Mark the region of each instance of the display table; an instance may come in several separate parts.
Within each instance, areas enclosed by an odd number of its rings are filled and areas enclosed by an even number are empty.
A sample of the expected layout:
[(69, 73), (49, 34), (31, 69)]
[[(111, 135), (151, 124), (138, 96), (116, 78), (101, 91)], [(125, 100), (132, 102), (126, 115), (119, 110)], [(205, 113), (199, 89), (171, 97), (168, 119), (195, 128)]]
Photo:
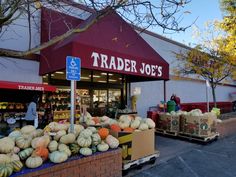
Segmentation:
[(90, 156), (85, 157), (81, 155), (73, 156), (66, 161), (66, 162), (58, 164), (50, 163), (52, 162), (45, 163), (41, 166), (35, 169), (30, 169), (26, 168), (17, 173), (15, 173), (10, 177), (67, 177), (73, 177), (102, 176), (111, 176), (118, 177), (122, 176), (122, 159), (121, 150), (119, 147), (118, 149), (110, 150), (106, 152), (98, 152)]

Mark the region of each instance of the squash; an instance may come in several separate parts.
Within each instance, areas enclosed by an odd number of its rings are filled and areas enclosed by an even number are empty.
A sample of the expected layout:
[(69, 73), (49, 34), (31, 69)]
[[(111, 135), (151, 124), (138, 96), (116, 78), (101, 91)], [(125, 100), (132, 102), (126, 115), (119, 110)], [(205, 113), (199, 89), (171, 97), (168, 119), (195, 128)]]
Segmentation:
[(54, 137), (54, 140), (59, 141), (59, 140), (62, 136), (66, 135), (66, 131), (65, 130), (62, 130), (58, 131)]
[(30, 147), (31, 143), (31, 139), (32, 141), (31, 137), (27, 136), (21, 136), (17, 137), (15, 141), (16, 141), (16, 145), (21, 149), (25, 149), (29, 147)]
[(37, 156), (32, 156), (30, 157), (26, 160), (25, 165), (29, 168), (36, 168), (42, 165), (43, 161), (41, 157)]
[(48, 149), (44, 147), (38, 147), (38, 149), (37, 147), (35, 151), (34, 149), (33, 155), (38, 156), (40, 156), (41, 157), (43, 161), (47, 160), (49, 153)]
[(0, 153), (5, 153), (3, 154), (10, 153), (12, 150), (13, 152), (14, 146), (15, 148), (15, 143), (12, 139), (8, 137), (3, 137), (5, 138), (0, 139)]
[(85, 129), (81, 131), (79, 136), (83, 136), (87, 138), (88, 137), (92, 137), (90, 136), (94, 133), (89, 129)]
[(22, 134), (31, 135), (29, 134), (33, 133), (34, 129), (35, 130), (37, 129), (33, 126), (31, 125), (27, 125), (23, 127), (22, 127), (20, 131), (21, 131)]
[(135, 129), (139, 128), (140, 122), (140, 120), (138, 119), (134, 119), (136, 120), (132, 120), (131, 123), (130, 127), (134, 129)]
[(97, 133), (97, 129), (94, 127), (88, 127), (86, 128), (92, 131), (92, 133)]
[(87, 119), (86, 124), (89, 125), (95, 125), (95, 121), (94, 121), (91, 119)]
[(19, 152), (18, 154), (21, 160), (25, 160), (26, 159), (32, 154), (33, 150), (33, 148), (29, 148), (25, 149)]
[(135, 130), (133, 128), (129, 127), (125, 128), (122, 130), (125, 132), (127, 132), (131, 133)]
[(16, 146), (14, 147), (12, 152), (18, 154), (16, 153), (20, 152), (20, 148)]
[(108, 135), (106, 139), (106, 143), (110, 146), (109, 147), (113, 149), (113, 148), (117, 148), (119, 145), (119, 140), (113, 136), (112, 135)]
[(70, 155), (71, 157), (71, 152), (68, 146), (64, 144), (59, 144), (58, 149), (60, 152), (65, 152), (69, 158)]
[(80, 154), (84, 155), (85, 156), (93, 155), (92, 154), (92, 150), (90, 148), (84, 147), (86, 148), (81, 148), (80, 150)]
[(76, 138), (74, 134), (72, 133), (68, 133), (70, 134), (64, 135), (60, 138), (60, 143), (66, 144), (70, 144), (74, 142)]
[(101, 138), (99, 134), (98, 133), (94, 133), (92, 136), (92, 143), (93, 145), (97, 145), (101, 142)]
[(89, 137), (83, 136), (80, 135), (77, 139), (77, 142), (80, 147), (88, 147), (92, 144), (92, 140), (90, 136)]
[(143, 130), (148, 130), (148, 125), (145, 123), (140, 123), (139, 130), (145, 131)]
[(50, 152), (49, 157), (50, 161), (54, 163), (61, 163), (67, 160), (68, 158), (67, 154), (66, 153), (62, 151), (63, 152), (57, 151), (55, 151), (51, 153)]
[(106, 128), (100, 128), (98, 131), (99, 136), (100, 134), (101, 139), (105, 139), (109, 134), (109, 130)]
[(4, 164), (0, 164), (0, 177), (6, 177), (10, 176), (13, 172), (13, 167), (10, 163), (6, 163)]
[[(142, 121), (142, 118), (138, 116), (136, 116), (135, 119), (136, 120)], [(140, 123), (141, 123), (141, 122), (140, 121)]]
[(70, 149), (72, 154), (74, 155), (79, 153), (80, 148), (78, 144), (74, 143), (73, 143), (69, 145), (69, 149)]
[(147, 119), (146, 117), (145, 122), (148, 126), (150, 129), (155, 128), (155, 123), (152, 119), (148, 118)]
[(13, 131), (7, 136), (9, 137), (13, 140), (15, 141), (16, 138), (22, 135), (20, 131), (16, 130), (14, 131)]
[(38, 137), (43, 136), (44, 133), (42, 129), (37, 129), (33, 131), (32, 134), (32, 138), (34, 138)]
[(61, 127), (59, 127), (57, 122), (50, 122), (48, 125), (48, 126), (50, 130), (50, 131), (55, 132), (57, 132), (61, 130), (59, 128)]
[(94, 124), (99, 124), (100, 123), (100, 119), (97, 117), (93, 117), (92, 120), (96, 123)]
[(100, 116), (100, 121), (104, 123), (108, 123), (110, 118), (106, 116), (102, 116), (101, 118)]
[(123, 129), (126, 128), (130, 126), (130, 121), (126, 119), (122, 118), (124, 119), (120, 119), (118, 123), (118, 124), (122, 130)]
[[(130, 123), (133, 119), (133, 117), (128, 115), (121, 115), (119, 118), (119, 122), (122, 122), (127, 121), (130, 125)], [(122, 127), (121, 126), (121, 128), (122, 128)]]
[(11, 158), (11, 162), (12, 161), (20, 160), (20, 158), (17, 154), (11, 153), (13, 154), (9, 154), (7, 155)]
[[(79, 124), (75, 124), (74, 127), (74, 133), (76, 137), (77, 137), (84, 128), (83, 126)], [(69, 126), (68, 132), (72, 132), (70, 130), (70, 128)]]
[(110, 127), (110, 129), (116, 132), (120, 132), (121, 130), (120, 126), (116, 124), (111, 124)]
[(35, 149), (39, 147), (47, 147), (50, 142), (50, 136), (46, 135), (39, 137), (33, 139), (31, 143), (31, 146)]
[(54, 140), (50, 142), (48, 146), (49, 151), (52, 152), (57, 150), (58, 146), (58, 142)]
[(2, 164), (11, 162), (11, 159), (8, 155), (4, 154), (0, 154), (0, 164)]
[(92, 153), (96, 153), (97, 152), (97, 148), (96, 145), (92, 145), (91, 149), (92, 151)]
[(14, 173), (15, 172), (19, 172), (23, 167), (23, 165), (21, 161), (19, 160), (14, 160), (16, 161), (12, 161), (10, 164), (12, 165)]
[(98, 151), (103, 152), (107, 151), (109, 149), (109, 145), (107, 144), (103, 141), (101, 143), (97, 145), (97, 147)]

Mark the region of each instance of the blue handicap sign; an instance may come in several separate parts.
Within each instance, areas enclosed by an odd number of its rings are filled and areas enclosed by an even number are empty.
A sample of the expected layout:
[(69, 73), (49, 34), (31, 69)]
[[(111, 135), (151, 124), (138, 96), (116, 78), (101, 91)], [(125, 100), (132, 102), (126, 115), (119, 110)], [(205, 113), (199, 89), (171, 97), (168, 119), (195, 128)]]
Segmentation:
[(81, 63), (80, 58), (69, 56), (67, 56), (66, 59), (66, 79), (69, 80), (73, 80), (80, 81), (81, 69)]

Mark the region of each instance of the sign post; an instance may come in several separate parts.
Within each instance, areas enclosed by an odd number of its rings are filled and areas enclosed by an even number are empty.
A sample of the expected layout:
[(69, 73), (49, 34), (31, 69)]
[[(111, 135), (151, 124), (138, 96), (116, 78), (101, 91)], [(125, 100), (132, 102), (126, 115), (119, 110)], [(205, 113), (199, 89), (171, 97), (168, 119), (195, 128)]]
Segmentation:
[(75, 106), (76, 88), (76, 81), (79, 81), (80, 79), (81, 67), (81, 63), (80, 58), (73, 57), (71, 56), (67, 56), (66, 61), (66, 79), (71, 81), (71, 101), (70, 118), (70, 128), (71, 132), (74, 132), (74, 124), (75, 110)]
[(207, 108), (207, 112), (209, 112), (209, 90), (210, 84), (208, 80), (206, 78), (206, 94)]

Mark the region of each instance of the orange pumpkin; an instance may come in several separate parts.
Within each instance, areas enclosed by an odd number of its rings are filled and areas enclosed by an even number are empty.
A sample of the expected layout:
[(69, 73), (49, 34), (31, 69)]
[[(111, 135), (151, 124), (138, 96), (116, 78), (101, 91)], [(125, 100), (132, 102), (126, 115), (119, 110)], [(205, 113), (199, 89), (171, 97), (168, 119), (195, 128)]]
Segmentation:
[(96, 123), (94, 124), (99, 124), (100, 123), (100, 119), (97, 117), (93, 117), (92, 120)]
[(105, 139), (109, 134), (109, 130), (106, 128), (102, 128), (98, 130), (98, 134), (100, 135), (101, 139)]
[(121, 130), (120, 126), (116, 124), (111, 124), (110, 127), (110, 129), (116, 132), (120, 132)]
[(129, 127), (125, 128), (122, 130), (125, 132), (133, 132), (135, 130), (133, 128)]
[(48, 157), (49, 153), (49, 152), (47, 148), (43, 147), (40, 147), (36, 148), (36, 149), (33, 153), (34, 155), (39, 156), (43, 159), (44, 162)]

